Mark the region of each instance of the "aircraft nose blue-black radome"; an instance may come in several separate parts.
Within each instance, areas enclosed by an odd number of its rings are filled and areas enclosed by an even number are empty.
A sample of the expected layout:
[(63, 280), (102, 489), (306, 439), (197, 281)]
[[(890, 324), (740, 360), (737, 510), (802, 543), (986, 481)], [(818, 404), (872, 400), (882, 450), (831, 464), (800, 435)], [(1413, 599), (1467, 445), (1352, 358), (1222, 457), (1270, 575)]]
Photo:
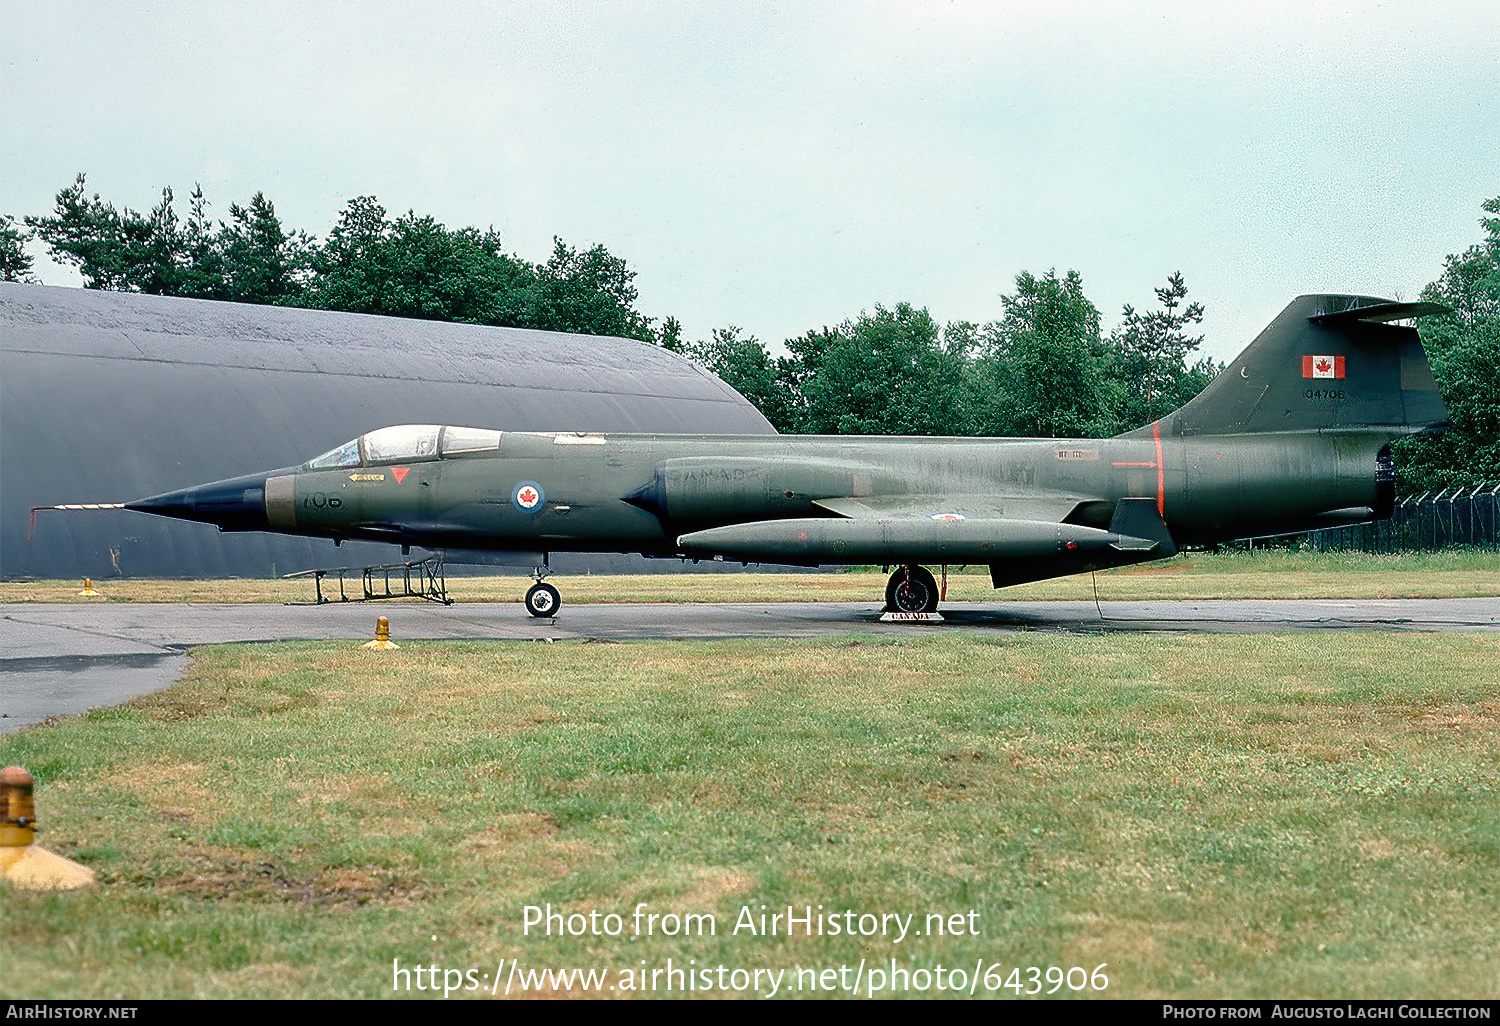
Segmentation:
[(801, 565), (880, 563), (898, 566), (886, 598), (898, 610), (935, 609), (938, 595), (923, 564), (987, 564), (996, 587), (1162, 558), (1182, 546), (1305, 530), (1390, 516), (1395, 480), (1388, 444), (1405, 434), (1447, 428), (1449, 418), (1416, 332), (1405, 321), (1443, 308), (1357, 296), (1299, 296), (1197, 398), (1157, 421), (1110, 439), (763, 436), (505, 432), (466, 426), (396, 425), (368, 433), (298, 467), (215, 482), (126, 504), (128, 509), (248, 530), (467, 549), (614, 552)]

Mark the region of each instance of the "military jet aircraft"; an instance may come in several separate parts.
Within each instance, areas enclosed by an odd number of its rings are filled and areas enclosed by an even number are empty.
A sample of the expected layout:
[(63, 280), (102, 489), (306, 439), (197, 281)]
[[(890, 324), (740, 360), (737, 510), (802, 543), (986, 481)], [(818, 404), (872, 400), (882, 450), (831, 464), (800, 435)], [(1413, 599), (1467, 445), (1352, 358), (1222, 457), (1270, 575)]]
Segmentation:
[(560, 594), (543, 580), (551, 551), (590, 551), (796, 565), (883, 564), (895, 568), (885, 591), (889, 611), (932, 613), (940, 597), (930, 565), (987, 564), (995, 588), (1172, 556), (1184, 545), (1287, 533), (1390, 517), (1396, 481), (1389, 443), (1403, 435), (1448, 427), (1448, 414), (1414, 328), (1396, 323), (1444, 308), (1349, 295), (1307, 295), (1294, 300), (1199, 396), (1157, 422), (1109, 439), (661, 435), (507, 431), (459, 426), (401, 425), (376, 429), (302, 465), (192, 487), (127, 503), (131, 510), (215, 524), (223, 531), (265, 531), (426, 547), (543, 553), (525, 606), (536, 617), (556, 615)]

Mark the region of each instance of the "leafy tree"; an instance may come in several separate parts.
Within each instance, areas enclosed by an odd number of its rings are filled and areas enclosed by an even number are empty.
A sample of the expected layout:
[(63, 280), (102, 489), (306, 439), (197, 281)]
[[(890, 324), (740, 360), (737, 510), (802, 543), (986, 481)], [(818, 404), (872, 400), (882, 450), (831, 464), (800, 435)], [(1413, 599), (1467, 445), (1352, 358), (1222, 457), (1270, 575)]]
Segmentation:
[(31, 272), (33, 261), (30, 255), (26, 253), (24, 247), (30, 236), (24, 227), (18, 227), (13, 217), (9, 215), (0, 215), (0, 281), (15, 282), (35, 282)]
[(84, 174), (57, 195), (53, 216), (26, 220), (59, 258), (78, 266), (88, 287), (247, 302), (313, 306), (327, 309), (637, 338), (673, 349), (682, 347), (680, 323), (670, 318), (657, 327), (636, 309), (635, 272), (601, 245), (580, 251), (555, 238), (551, 258), (539, 267), (503, 251), (498, 233), (468, 227), (455, 230), (411, 211), (393, 221), (373, 196), (350, 200), (322, 246), (304, 232), (284, 229), (271, 201), (258, 191), (246, 205), (230, 204), (228, 221), (213, 221), (201, 188), (194, 188), (185, 225), (176, 215), (171, 188), (163, 190), (161, 202), (145, 216), (87, 194)]
[(635, 274), (622, 258), (615, 257), (601, 244), (580, 252), (555, 237), (553, 253), (546, 263), (537, 268), (526, 317), (526, 326), (540, 329), (633, 338), (648, 342), (656, 340), (649, 320), (634, 309), (638, 293), (634, 285)]
[(247, 208), (231, 203), (231, 222), (214, 226), (207, 214), (207, 202), (199, 186), (192, 193), (190, 218), (184, 227), (176, 213), (172, 188), (163, 188), (161, 201), (145, 215), (86, 195), (86, 175), (79, 174), (72, 185), (58, 193), (53, 217), (27, 219), (56, 256), (79, 267), (87, 287), (154, 294), (265, 303), (293, 302), (303, 289), (296, 275), (304, 265), (310, 241), (304, 233), (285, 233), (270, 201), (257, 192)]
[(1200, 361), (1190, 368), (1186, 358), (1202, 345), (1203, 335), (1187, 335), (1187, 326), (1202, 322), (1203, 306), (1195, 301), (1183, 306), (1188, 291), (1180, 271), (1169, 276), (1165, 286), (1154, 290), (1161, 309), (1138, 313), (1130, 303), (1123, 306), (1123, 322), (1111, 332), (1109, 339), (1115, 364), (1109, 369), (1120, 390), (1120, 403), (1116, 411), (1117, 426), (1124, 430), (1149, 423), (1181, 406), (1204, 388), (1214, 375), (1213, 361)]
[(418, 217), (412, 211), (392, 223), (375, 197), (358, 197), (348, 203), (324, 245), (311, 254), (312, 275), (307, 290), (308, 304), (326, 309), (506, 326), (526, 326), (528, 303), (535, 276), (529, 265), (503, 252), (498, 233), (470, 228), (451, 231), (431, 217)]
[(224, 256), (220, 247), (219, 231), (208, 215), (208, 202), (200, 185), (195, 185), (190, 200), (190, 213), (183, 231), (183, 247), (186, 263), (182, 276), (181, 295), (194, 298), (225, 298), (224, 273)]
[(776, 363), (758, 339), (743, 334), (740, 328), (732, 326), (713, 330), (710, 340), (687, 346), (683, 351), (727, 383), (759, 409), (779, 432), (796, 431), (796, 398), (790, 391)]
[(452, 231), (431, 217), (410, 212), (392, 222), (375, 197), (358, 197), (347, 205), (323, 246), (312, 248), (307, 298), (310, 305), (336, 310), (633, 338), (663, 344), (680, 344), (680, 323), (669, 319), (657, 333), (650, 320), (635, 309), (634, 271), (600, 245), (581, 252), (556, 239), (549, 262), (538, 267), (503, 251), (498, 232), (467, 227)]
[(682, 339), (682, 325), (677, 318), (668, 315), (655, 330), (653, 342), (669, 352), (684, 352), (685, 344)]
[(86, 176), (80, 172), (72, 185), (57, 193), (54, 216), (26, 220), (59, 260), (77, 265), (89, 288), (177, 295), (181, 266), (181, 236), (173, 210), (171, 189), (164, 189), (161, 203), (144, 216), (128, 208), (119, 210), (96, 195), (86, 196)]
[(153, 295), (177, 295), (181, 293), (186, 261), (183, 249), (183, 235), (174, 207), (173, 191), (168, 186), (162, 190), (161, 201), (143, 218), (127, 208), (120, 216), (125, 239), (126, 282), (134, 290)]
[[(308, 263), (312, 242), (304, 232), (287, 233), (283, 228), (272, 203), (260, 192), (255, 192), (247, 208), (231, 202), (230, 219), (209, 242), (203, 255), (220, 269), (221, 281), (217, 298), (267, 304), (296, 305), (305, 288), (299, 276)], [(194, 256), (197, 226), (190, 222), (187, 244), (182, 248)], [(197, 205), (202, 189), (194, 191), (195, 218), (198, 214)]]
[(964, 365), (962, 355), (942, 345), (938, 326), (927, 311), (901, 302), (893, 310), (880, 306), (834, 328), (816, 330), (786, 342), (791, 357), (778, 362), (778, 372), (791, 399), (788, 418), (800, 432), (832, 434), (953, 434), (962, 429), (959, 417)]
[(1039, 277), (1024, 271), (1016, 278), (1016, 293), (1002, 297), (1003, 318), (979, 331), (983, 346), (970, 378), (972, 429), (976, 434), (1044, 437), (1087, 436), (1108, 432), (1114, 426), (1108, 411), (1114, 407), (1116, 388), (1106, 375), (1106, 352), (1101, 338), (1100, 313), (1084, 294), (1081, 276), (1071, 269), (1061, 278), (1052, 269)]
[[(1453, 420), (1454, 429), (1441, 435), (1420, 435), (1396, 443), (1399, 480), (1405, 490), (1414, 491), (1500, 480), (1500, 216), (1481, 218), (1486, 238), (1462, 254), (1447, 256), (1442, 276), (1423, 290), (1421, 299), (1448, 305), (1450, 313), (1425, 318), (1418, 324), (1423, 344)], [(1482, 209), (1491, 214), (1500, 215), (1500, 196), (1482, 203)]]

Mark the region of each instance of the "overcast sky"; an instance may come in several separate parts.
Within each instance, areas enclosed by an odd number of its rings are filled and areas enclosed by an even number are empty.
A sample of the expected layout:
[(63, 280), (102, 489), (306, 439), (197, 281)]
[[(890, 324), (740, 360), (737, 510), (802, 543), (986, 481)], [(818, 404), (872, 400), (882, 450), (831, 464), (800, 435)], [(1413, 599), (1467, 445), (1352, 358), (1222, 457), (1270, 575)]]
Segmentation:
[[(1443, 257), (1479, 240), (1480, 201), (1500, 194), (1500, 2), (1465, 3), (644, 3), (131, 3), (0, 0), (0, 214), (43, 214), (79, 170), (107, 200), (145, 210), (171, 184), (181, 204), (198, 181), (219, 214), (261, 189), (289, 225), (323, 236), (350, 197), (374, 194), (392, 213), (430, 214), (451, 227), (493, 225), (520, 256), (544, 260), (554, 234), (579, 247), (601, 242), (635, 268), (643, 313), (681, 318), (691, 339), (732, 323), (771, 343), (900, 300), (928, 307), (938, 319), (992, 320), (1020, 270), (1078, 269), (1107, 326), (1177, 269), (1207, 309), (1208, 350), (1227, 359), (1299, 292), (1344, 291), (1411, 298), (1440, 271)], [(76, 273), (40, 267), (47, 284), (78, 283)]]

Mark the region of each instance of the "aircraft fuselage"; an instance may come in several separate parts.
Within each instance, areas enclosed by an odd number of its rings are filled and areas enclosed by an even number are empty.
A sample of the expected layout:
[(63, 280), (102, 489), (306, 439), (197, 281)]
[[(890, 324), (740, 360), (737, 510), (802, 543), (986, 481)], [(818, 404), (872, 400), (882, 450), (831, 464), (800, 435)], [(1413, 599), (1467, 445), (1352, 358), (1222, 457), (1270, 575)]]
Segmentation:
[[(678, 555), (678, 538), (702, 530), (744, 522), (839, 516), (819, 503), (866, 499), (876, 511), (898, 503), (920, 519), (953, 515), (967, 519), (1048, 520), (1104, 529), (1119, 498), (1152, 498), (1175, 539), (1190, 545), (1325, 526), (1332, 511), (1376, 508), (1377, 452), (1394, 436), (1389, 432), (1310, 432), (1273, 435), (1143, 439), (1024, 439), (618, 435), (504, 432), (498, 450), (423, 461), (272, 473), (264, 484), (264, 529), (339, 538), (360, 538), (439, 547), (504, 550), (609, 551)], [(518, 501), (518, 488), (536, 487), (536, 505)]]
[(935, 608), (937, 590), (923, 564), (988, 564), (996, 587), (1170, 556), (1181, 546), (1295, 532), (1389, 517), (1395, 500), (1395, 476), (1388, 443), (1404, 435), (1447, 427), (1448, 415), (1415, 329), (1395, 323), (1443, 308), (1354, 296), (1300, 296), (1196, 398), (1156, 422), (1110, 439), (739, 436), (508, 432), (476, 427), (397, 425), (374, 430), (298, 467), (203, 485), (126, 504), (130, 509), (217, 524), (222, 530), (258, 530), (446, 549), (524, 552), (599, 551), (804, 565), (871, 563), (898, 566), (886, 596), (895, 609)]

